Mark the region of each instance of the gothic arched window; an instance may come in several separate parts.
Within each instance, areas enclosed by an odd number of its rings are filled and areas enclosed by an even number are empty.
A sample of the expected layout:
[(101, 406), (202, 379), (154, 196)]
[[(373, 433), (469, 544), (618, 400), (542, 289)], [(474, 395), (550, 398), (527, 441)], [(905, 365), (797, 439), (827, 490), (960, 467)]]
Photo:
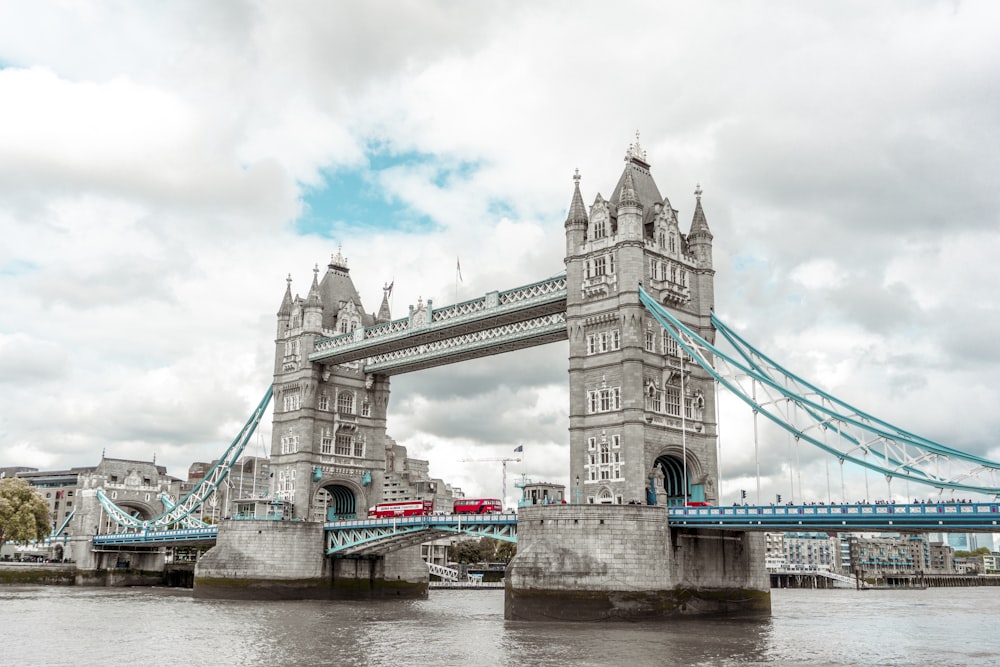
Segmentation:
[(344, 414), (352, 414), (354, 411), (354, 398), (353, 393), (346, 391), (342, 391), (338, 393), (337, 400), (337, 412)]

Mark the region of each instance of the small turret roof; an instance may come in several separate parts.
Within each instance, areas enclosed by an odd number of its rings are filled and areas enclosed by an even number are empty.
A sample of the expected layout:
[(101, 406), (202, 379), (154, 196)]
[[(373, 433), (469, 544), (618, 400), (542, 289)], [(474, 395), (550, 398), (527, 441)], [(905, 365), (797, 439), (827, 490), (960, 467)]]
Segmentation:
[(314, 276), (307, 300), (307, 306), (314, 307), (322, 307), (322, 302), (320, 296), (320, 290), (318, 280), (318, 275), (319, 269), (317, 264), (314, 268)]
[(293, 302), (290, 288), (292, 280), (290, 273), (286, 279), (286, 291), (285, 293), (277, 314), (278, 317), (290, 317), (292, 309)]
[(703, 210), (701, 200), (702, 190), (699, 183), (694, 193), (696, 197), (696, 205), (692, 221), (689, 237), (697, 235), (707, 236), (709, 239), (714, 238), (708, 225), (706, 217)]
[(394, 283), (394, 282), (383, 287), (383, 298), (378, 312), (375, 318), (377, 322), (387, 322), (391, 321), (391, 313), (389, 303), (389, 296), (391, 293)]
[[(642, 207), (635, 189), (631, 170), (626, 169), (623, 173), (620, 189), (618, 191), (618, 203), (619, 207)], [(653, 206), (646, 206), (645, 209), (651, 209)]]
[(586, 224), (588, 220), (580, 189), (580, 174), (578, 168), (574, 174), (574, 191), (571, 202), (566, 221), (567, 226), (573, 223), (581, 223)]

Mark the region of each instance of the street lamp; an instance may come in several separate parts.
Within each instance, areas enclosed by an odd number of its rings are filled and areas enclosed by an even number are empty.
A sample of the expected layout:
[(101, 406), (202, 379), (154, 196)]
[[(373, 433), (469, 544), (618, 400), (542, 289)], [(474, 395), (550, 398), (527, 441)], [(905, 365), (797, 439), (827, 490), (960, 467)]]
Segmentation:
[(580, 478), (578, 474), (576, 477), (575, 503), (580, 505)]

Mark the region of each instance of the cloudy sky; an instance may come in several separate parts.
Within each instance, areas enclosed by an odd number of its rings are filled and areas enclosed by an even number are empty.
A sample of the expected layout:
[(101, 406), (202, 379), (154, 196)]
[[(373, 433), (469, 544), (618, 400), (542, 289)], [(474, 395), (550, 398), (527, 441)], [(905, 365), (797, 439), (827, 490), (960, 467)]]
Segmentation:
[[(578, 167), (585, 201), (611, 193), (637, 129), (661, 191), (689, 222), (697, 183), (715, 240), (717, 312), (749, 340), (800, 374), (883, 419), (962, 449), (1000, 459), (1000, 345), (1000, 187), (1000, 5), (989, 2), (360, 2), (0, 2), (0, 464), (46, 468), (90, 465), (107, 456), (156, 460), (183, 478), (191, 461), (215, 458), (228, 444), (272, 379), (274, 320), (289, 274), (298, 293), (341, 246), (367, 310), (377, 310), (384, 282), (395, 281), (394, 317), (422, 298), (440, 305), (547, 278), (563, 271), (565, 217)], [(509, 456), (523, 443), (527, 460), (509, 468), (509, 496), (516, 476), (568, 481), (566, 344), (393, 378), (389, 433), (440, 476), (475, 495), (499, 494), (499, 465), (458, 460)], [(766, 432), (761, 454), (762, 500), (779, 493), (819, 499), (840, 496), (839, 470), (808, 450), (790, 472), (788, 438)], [(728, 399), (722, 406), (722, 500), (756, 487), (750, 414)], [(865, 496), (864, 476), (847, 473), (848, 495)], [(885, 496), (885, 482), (871, 478), (870, 496)], [(267, 449), (269, 424), (251, 450)]]

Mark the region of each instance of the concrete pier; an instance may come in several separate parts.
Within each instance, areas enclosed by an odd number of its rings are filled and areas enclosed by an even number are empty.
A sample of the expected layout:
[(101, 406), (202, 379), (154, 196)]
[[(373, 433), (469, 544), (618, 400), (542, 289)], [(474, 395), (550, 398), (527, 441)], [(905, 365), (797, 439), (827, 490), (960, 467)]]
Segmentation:
[(505, 596), (505, 619), (514, 620), (592, 621), (614, 619), (638, 619), (716, 613), (770, 612), (769, 580), (764, 565), (763, 535), (705, 530), (670, 531), (665, 507), (637, 505), (544, 505), (521, 508), (518, 525), (518, 553), (507, 569)]
[(323, 524), (319, 522), (250, 520), (246, 521), (227, 521), (220, 524), (216, 546), (205, 553), (194, 567), (194, 597), (249, 599), (348, 599), (390, 597), (422, 597), (427, 595), (429, 574), (420, 556), (419, 546), (381, 556), (353, 559), (332, 559), (324, 555)]

